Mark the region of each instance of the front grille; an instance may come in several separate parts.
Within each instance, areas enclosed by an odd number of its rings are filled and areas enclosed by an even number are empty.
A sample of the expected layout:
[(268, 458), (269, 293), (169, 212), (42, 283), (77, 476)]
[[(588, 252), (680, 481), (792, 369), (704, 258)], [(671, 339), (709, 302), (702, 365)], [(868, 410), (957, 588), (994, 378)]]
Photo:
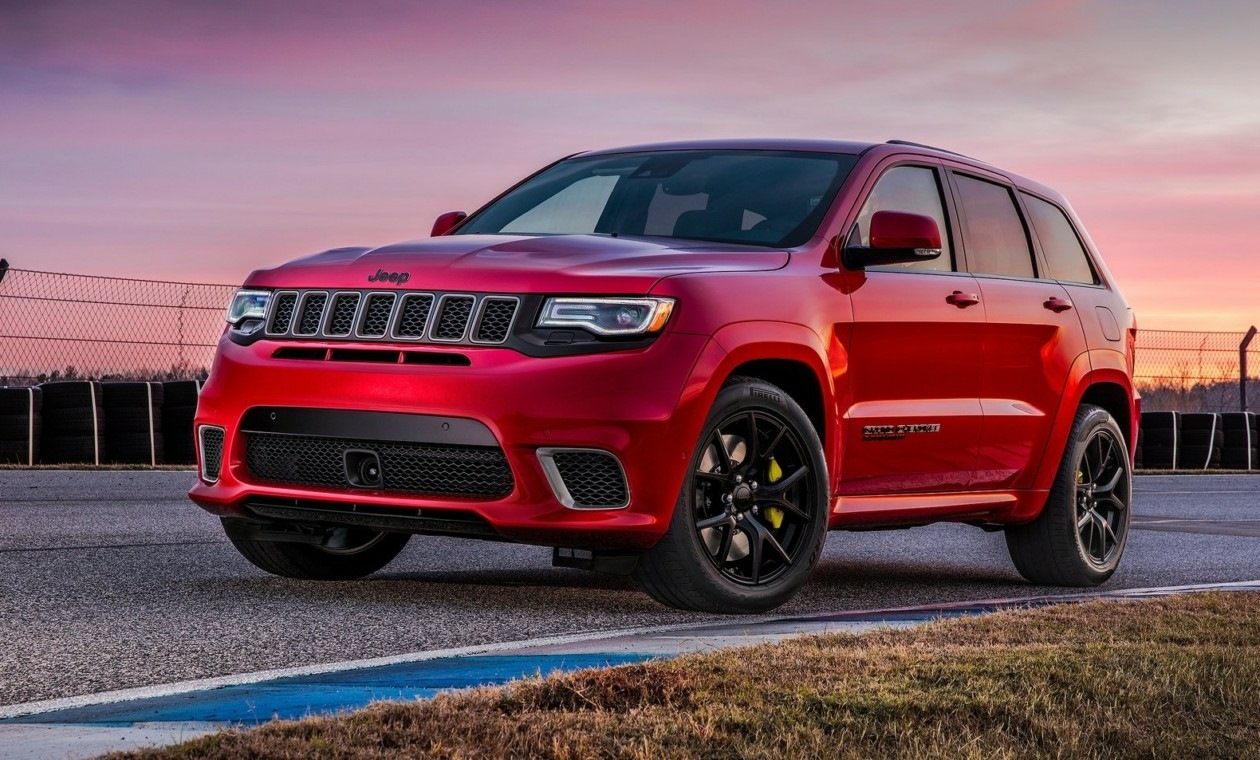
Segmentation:
[(396, 335), (400, 337), (413, 338), (419, 338), (423, 337), (433, 303), (433, 296), (429, 294), (409, 294), (404, 297), (401, 309), (401, 313), (396, 330)]
[(339, 293), (334, 298), (331, 317), (327, 329), (327, 334), (332, 337), (345, 337), (351, 335), (354, 319), (361, 297), (360, 293)]
[(449, 293), (358, 291), (312, 291), (279, 291), (273, 299), (267, 319), (266, 336), (277, 338), (369, 341), (386, 340), (459, 344), (501, 344), (509, 338), (521, 301), (514, 296)]
[(309, 293), (302, 302), (301, 314), (298, 325), (294, 330), (295, 334), (310, 336), (318, 333), (321, 324), (325, 306), (327, 301), (327, 293)]
[(200, 436), (202, 459), (202, 474), (205, 481), (213, 483), (218, 481), (221, 471), (225, 440), (225, 432), (224, 428), (202, 425), (199, 430)]
[(507, 338), (517, 307), (518, 301), (513, 298), (487, 297), (484, 301), (474, 337), (474, 342), (487, 343), (500, 343)]
[(433, 339), (443, 341), (457, 341), (462, 340), (465, 334), (475, 299), (471, 296), (449, 295), (443, 298), (439, 307), (440, 313), (437, 319), (437, 324), (433, 331)]
[(626, 506), (629, 502), (628, 488), (622, 468), (615, 457), (608, 452), (585, 450), (558, 450), (551, 453), (556, 470), (575, 507), (582, 508), (617, 508)]
[(246, 464), (251, 474), (258, 480), (280, 484), (351, 488), (345, 469), (345, 451), (352, 450), (373, 452), (380, 458), (383, 491), (421, 495), (501, 498), (510, 494), (514, 486), (512, 474), (502, 450), (496, 446), (456, 446), (334, 438), (255, 432), (246, 432)]
[(275, 334), (287, 333), (290, 328), (298, 294), (289, 292), (276, 294), (270, 323), (269, 332)]
[(391, 314), (396, 298), (393, 293), (373, 293), (368, 296), (360, 334), (365, 337), (383, 337), (386, 332)]

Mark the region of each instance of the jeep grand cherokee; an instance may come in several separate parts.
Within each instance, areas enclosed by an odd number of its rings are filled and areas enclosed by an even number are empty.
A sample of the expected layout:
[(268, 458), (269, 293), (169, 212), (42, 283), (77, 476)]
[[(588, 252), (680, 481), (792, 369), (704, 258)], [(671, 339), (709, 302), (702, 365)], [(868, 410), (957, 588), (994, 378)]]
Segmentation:
[(455, 212), (439, 217), (431, 238), (375, 248), (341, 248), (252, 273), (235, 297), (196, 419), (200, 479), (190, 497), (218, 516), (240, 554), (268, 572), (298, 578), (353, 579), (383, 568), (416, 533), (515, 541), (552, 547), (555, 564), (633, 575), (651, 596), (675, 607), (726, 612), (766, 611), (788, 600), (809, 577), (828, 530), (904, 527), (949, 520), (1004, 532), (1011, 557), (1022, 576), (1039, 584), (1092, 585), (1111, 577), (1126, 545), (1138, 400), (1132, 382), (1135, 320), (1078, 219), (1059, 193), (995, 167), (949, 152), (905, 142), (715, 141), (631, 147), (572, 155), (532, 175), (471, 215)]

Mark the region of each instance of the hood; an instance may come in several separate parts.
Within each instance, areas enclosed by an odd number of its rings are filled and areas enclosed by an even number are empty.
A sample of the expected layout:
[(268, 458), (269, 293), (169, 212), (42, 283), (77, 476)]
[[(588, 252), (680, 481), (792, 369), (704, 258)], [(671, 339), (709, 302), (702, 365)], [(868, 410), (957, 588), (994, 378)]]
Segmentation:
[(758, 247), (661, 238), (616, 238), (600, 235), (524, 236), (498, 235), (489, 236), (451, 235), (375, 248), (341, 248), (302, 258), (271, 269), (257, 270), (246, 281), (248, 287), (386, 289), (526, 293), (647, 293), (661, 278), (680, 273), (769, 271), (785, 266), (790, 255), (784, 251)]

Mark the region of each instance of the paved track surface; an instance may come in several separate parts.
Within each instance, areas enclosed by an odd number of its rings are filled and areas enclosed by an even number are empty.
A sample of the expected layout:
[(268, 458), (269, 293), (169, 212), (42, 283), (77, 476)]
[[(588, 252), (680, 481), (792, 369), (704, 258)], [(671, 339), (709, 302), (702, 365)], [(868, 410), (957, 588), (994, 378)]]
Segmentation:
[[(196, 678), (580, 632), (714, 619), (661, 607), (625, 579), (551, 568), (549, 549), (418, 536), (389, 568), (365, 581), (340, 583), (303, 582), (271, 577), (243, 561), (222, 536), (217, 520), (197, 509), (184, 495), (194, 476), (189, 472), (0, 471), (0, 705)], [(1012, 569), (1002, 536), (955, 524), (900, 531), (832, 534), (814, 578), (782, 614), (807, 614), (1064, 592), (1025, 584)], [(1137, 478), (1134, 528), (1122, 567), (1105, 588), (1113, 589), (1255, 580), (1260, 577), (1260, 475), (1243, 476), (1155, 476)]]

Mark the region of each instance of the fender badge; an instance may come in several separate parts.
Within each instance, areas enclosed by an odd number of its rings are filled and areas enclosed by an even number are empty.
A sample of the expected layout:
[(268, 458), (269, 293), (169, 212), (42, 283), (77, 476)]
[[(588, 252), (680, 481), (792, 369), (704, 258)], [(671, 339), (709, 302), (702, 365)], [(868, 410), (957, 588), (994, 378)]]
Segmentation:
[(862, 435), (864, 440), (891, 440), (900, 439), (910, 434), (916, 434), (939, 433), (941, 425), (937, 423), (918, 423), (916, 424), (884, 425), (869, 425), (863, 427)]

